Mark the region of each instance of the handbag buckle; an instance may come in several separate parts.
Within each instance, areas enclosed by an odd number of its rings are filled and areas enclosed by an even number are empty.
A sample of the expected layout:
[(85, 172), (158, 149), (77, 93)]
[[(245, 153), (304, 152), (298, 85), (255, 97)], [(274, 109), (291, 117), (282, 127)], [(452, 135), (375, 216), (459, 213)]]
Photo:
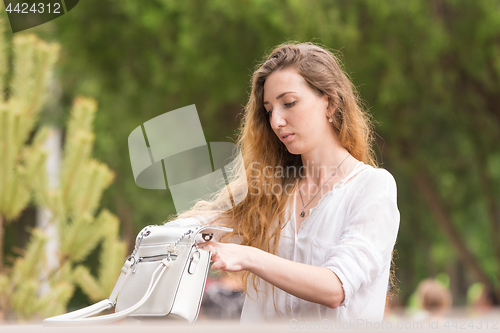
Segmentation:
[(202, 233), (202, 238), (204, 241), (208, 241), (212, 240), (214, 234), (212, 233)]

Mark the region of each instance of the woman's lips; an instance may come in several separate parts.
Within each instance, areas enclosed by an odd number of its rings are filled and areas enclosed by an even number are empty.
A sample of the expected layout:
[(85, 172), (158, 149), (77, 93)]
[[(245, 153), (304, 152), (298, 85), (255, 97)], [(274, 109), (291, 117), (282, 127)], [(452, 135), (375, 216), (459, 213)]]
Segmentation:
[(281, 139), (283, 143), (290, 141), (294, 136), (294, 134), (292, 133), (289, 133), (282, 135)]

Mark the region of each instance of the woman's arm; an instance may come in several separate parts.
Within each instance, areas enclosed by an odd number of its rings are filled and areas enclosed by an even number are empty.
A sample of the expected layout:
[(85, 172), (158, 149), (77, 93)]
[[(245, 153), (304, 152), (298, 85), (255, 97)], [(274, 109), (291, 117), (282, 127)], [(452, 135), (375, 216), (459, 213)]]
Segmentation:
[(315, 266), (299, 263), (282, 258), (253, 247), (231, 244), (226, 244), (211, 242), (207, 242), (202, 245), (207, 250), (212, 251), (213, 269), (219, 269), (227, 271), (236, 271), (247, 270), (271, 284), (284, 291), (302, 299), (332, 308), (338, 307), (344, 301), (344, 291), (341, 283), (337, 275), (327, 268)]

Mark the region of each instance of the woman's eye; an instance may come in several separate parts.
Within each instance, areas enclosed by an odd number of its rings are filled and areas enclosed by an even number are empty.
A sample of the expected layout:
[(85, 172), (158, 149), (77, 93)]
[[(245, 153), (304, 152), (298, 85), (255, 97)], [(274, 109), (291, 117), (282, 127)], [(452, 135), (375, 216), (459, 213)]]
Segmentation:
[(286, 106), (284, 107), (290, 108), (294, 106), (296, 102), (297, 101), (293, 101), (293, 102), (283, 104)]
[(265, 111), (266, 115), (271, 116), (273, 111), (274, 110), (269, 110), (268, 112), (266, 109), (266, 113)]

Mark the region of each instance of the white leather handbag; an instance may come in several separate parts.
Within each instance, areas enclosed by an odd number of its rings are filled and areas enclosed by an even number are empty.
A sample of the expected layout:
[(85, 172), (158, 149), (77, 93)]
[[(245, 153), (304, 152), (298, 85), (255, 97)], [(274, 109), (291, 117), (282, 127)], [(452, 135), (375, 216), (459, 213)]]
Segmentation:
[[(215, 233), (227, 233), (233, 229), (216, 226), (184, 227), (173, 227), (156, 225), (144, 227), (137, 237), (134, 251), (126, 259), (120, 276), (109, 298), (82, 309), (61, 315), (44, 319), (43, 324), (49, 326), (57, 326), (99, 324), (111, 323), (129, 316), (165, 316), (172, 314), (185, 319), (190, 323), (196, 320), (200, 309), (205, 283), (209, 268), (211, 253), (198, 247), (197, 242), (207, 241), (211, 240)], [(113, 307), (115, 307), (115, 313), (106, 315), (90, 317)]]

